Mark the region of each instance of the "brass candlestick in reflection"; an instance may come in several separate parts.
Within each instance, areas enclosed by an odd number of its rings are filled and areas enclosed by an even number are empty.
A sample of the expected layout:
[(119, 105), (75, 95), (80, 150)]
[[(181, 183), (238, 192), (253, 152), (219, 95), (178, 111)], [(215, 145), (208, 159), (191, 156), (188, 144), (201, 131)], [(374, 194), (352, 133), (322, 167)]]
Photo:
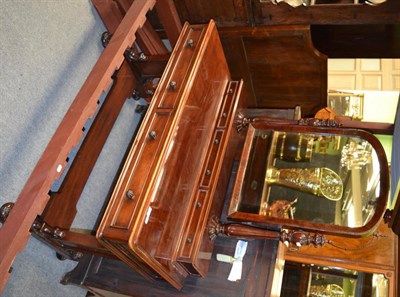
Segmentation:
[(341, 199), (343, 191), (343, 184), (341, 179), (336, 172), (326, 167), (318, 168), (284, 168), (280, 169), (273, 167), (272, 168), (268, 168), (266, 176), (266, 182), (270, 184), (276, 184), (295, 189), (311, 193), (315, 195), (327, 198), (327, 199), (336, 201)]
[(336, 284), (328, 284), (326, 285), (311, 285), (310, 288), (310, 297), (340, 297), (345, 296), (345, 294), (343, 288)]

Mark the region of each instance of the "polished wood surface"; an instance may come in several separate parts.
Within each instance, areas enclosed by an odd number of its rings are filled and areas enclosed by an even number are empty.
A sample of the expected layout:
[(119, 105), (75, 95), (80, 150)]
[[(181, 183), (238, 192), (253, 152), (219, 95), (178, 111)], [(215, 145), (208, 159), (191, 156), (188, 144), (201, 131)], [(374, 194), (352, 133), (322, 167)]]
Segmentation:
[(226, 0), (218, 1), (217, 4), (212, 1), (196, 0), (175, 0), (176, 6), (182, 20), (186, 20), (195, 23), (202, 23), (206, 22), (211, 18), (215, 19), (219, 26), (250, 26), (273, 25), (291, 25), (295, 24), (299, 25), (322, 24), (378, 24), (395, 23), (399, 21), (399, 4), (397, 0), (388, 0), (384, 3), (379, 5), (373, 6), (365, 4), (360, 5), (356, 4), (344, 4), (316, 5), (292, 7), (286, 3), (282, 2), (278, 4), (274, 4), (269, 1), (244, 1)]
[[(179, 16), (172, 0), (158, 0), (155, 6), (157, 14), (152, 13), (149, 19), (144, 23), (143, 27), (138, 30), (137, 35), (137, 42), (142, 52), (143, 52), (147, 55), (153, 55), (164, 54), (168, 52), (167, 48), (162, 41), (160, 34), (156, 32), (152, 23), (156, 23), (157, 30), (164, 30), (166, 36), (172, 47), (174, 47), (178, 39), (182, 26)], [(134, 0), (92, 0), (92, 2), (100, 16), (107, 29), (110, 34), (114, 33), (117, 27), (124, 17), (132, 4)]]
[(210, 22), (209, 26), (186, 24), (164, 72), (145, 118), (136, 137), (97, 234), (100, 241), (117, 256), (146, 276), (152, 278), (163, 278), (177, 288), (181, 288), (188, 273), (205, 275), (208, 268), (207, 258), (203, 258), (202, 241), (220, 170), (237, 100), (240, 94), (241, 84), (237, 82), (229, 82), (230, 76), (214, 22)]
[(156, 3), (156, 7), (157, 13), (161, 23), (162, 23), (168, 40), (173, 48), (176, 44), (182, 29), (182, 24), (177, 11), (173, 0), (158, 0)]
[[(151, 229), (159, 230), (161, 246), (157, 247), (150, 235), (132, 240), (131, 247), (141, 241), (167, 270), (178, 262), (176, 287), (180, 287), (189, 273), (205, 275), (209, 264), (208, 259), (200, 259), (197, 255), (211, 252), (213, 245), (205, 231), (209, 216), (219, 216), (234, 160), (238, 158), (245, 137), (232, 131), (231, 126), (236, 103), (222, 105), (242, 95), (237, 107), (280, 108), (292, 108), (300, 103), (306, 116), (326, 104), (326, 55), (333, 57), (359, 56), (366, 57), (398, 57), (399, 1), (391, 0), (376, 7), (360, 6), (308, 7), (293, 9), (287, 6), (242, 1), (226, 0), (211, 4), (200, 0), (177, 0), (175, 9), (172, 0), (158, 0), (156, 6), (160, 19), (152, 22), (146, 21), (145, 14), (154, 7), (156, 1), (128, 0), (92, 0), (108, 29), (114, 36), (92, 71), (21, 193), (10, 216), (0, 231), (0, 290), (5, 285), (12, 260), (26, 243), (33, 221), (44, 210), (49, 199), (49, 190), (55, 179), (61, 176), (71, 149), (81, 139), (83, 126), (98, 108), (97, 101), (101, 93), (107, 90), (115, 77), (113, 72), (118, 69), (121, 76), (128, 75), (113, 82), (129, 80), (119, 95), (117, 105), (110, 107), (111, 114), (104, 131), (100, 125), (95, 129), (101, 137), (89, 136), (86, 147), (95, 146), (78, 152), (80, 156), (92, 156), (78, 162), (58, 194), (51, 195), (69, 198), (60, 204), (52, 198), (42, 218), (49, 227), (69, 228), (75, 214), (75, 207), (90, 170), (124, 99), (136, 83), (131, 77), (131, 72), (123, 62), (125, 50), (136, 40), (135, 33), (139, 29), (138, 40), (144, 52), (155, 56), (154, 61), (135, 67), (141, 75), (151, 77), (161, 73), (169, 56), (159, 37), (166, 35), (174, 46), (182, 28), (179, 18), (205, 24), (212, 16), (221, 28), (220, 32), (226, 58), (233, 78), (244, 78), (244, 85), (239, 80), (231, 82), (228, 74), (223, 87), (208, 88), (208, 69), (199, 67), (202, 77), (197, 94), (204, 102), (189, 99), (187, 109), (193, 108), (180, 123), (175, 115), (185, 110), (177, 106), (173, 96), (163, 98), (154, 116), (145, 127), (152, 128), (143, 133), (140, 143), (151, 143), (159, 149), (167, 134), (157, 133), (179, 123), (184, 136), (176, 138), (179, 153), (169, 167), (180, 163), (194, 167), (171, 174), (175, 180), (165, 181), (170, 185), (153, 214), (158, 213), (160, 220), (149, 219)], [(55, 243), (56, 249), (67, 242), (76, 250), (90, 253), (107, 254), (106, 250), (95, 242), (93, 235), (66, 231), (63, 240), (38, 235), (47, 242)], [(202, 128), (203, 138), (199, 140), (187, 124), (199, 115), (195, 110), (208, 109), (214, 116), (205, 117)], [(181, 197), (173, 202), (167, 199), (176, 196), (172, 185), (177, 181), (188, 186), (187, 192), (194, 189), (187, 201)], [(226, 65), (216, 64), (225, 60), (217, 47), (208, 62), (215, 64), (215, 71), (227, 72)], [(134, 266), (155, 278), (160, 276), (136, 257)], [(143, 168), (157, 171), (164, 165), (160, 159), (155, 163), (144, 163)], [(179, 92), (185, 72), (175, 68), (176, 74), (177, 92)], [(131, 224), (129, 210), (123, 210), (125, 217), (116, 223)], [(152, 181), (142, 188), (148, 193), (156, 187), (154, 175)], [(140, 281), (131, 287), (130, 291), (140, 287), (145, 291), (149, 288)], [(146, 217), (147, 207), (143, 206), (137, 213), (141, 219)], [(170, 235), (179, 239), (173, 245), (166, 248)], [(109, 276), (110, 270), (98, 277), (96, 285)], [(173, 85), (166, 82), (159, 90), (174, 89)], [(357, 30), (336, 24), (358, 24)], [(216, 148), (206, 141), (216, 139), (220, 145)], [(360, 27), (363, 32), (361, 43), (356, 43)], [(162, 20), (164, 33), (154, 24)], [(175, 221), (184, 221), (185, 227), (172, 225)], [(182, 205), (189, 210), (184, 214), (177, 211)], [(154, 152), (142, 151), (150, 160)], [(255, 285), (244, 292), (252, 292), (259, 284), (255, 281)], [(136, 236), (148, 229), (138, 228)], [(187, 154), (187, 145), (195, 149)], [(190, 56), (181, 56), (182, 60), (190, 59)], [(165, 209), (175, 210), (168, 215)], [(379, 39), (371, 46), (370, 40)], [(212, 100), (218, 97), (226, 101)], [(231, 87), (234, 95), (229, 97)], [(309, 24), (318, 24), (310, 29)], [(120, 195), (125, 198), (125, 190)], [(122, 239), (129, 240), (125, 234)], [(212, 173), (208, 178), (207, 170)], [(199, 178), (203, 174), (207, 177)]]
[(357, 4), (343, 4), (316, 5), (293, 7), (283, 2), (276, 5), (268, 1), (241, 1), (225, 0), (210, 4), (210, 1), (196, 0), (179, 0), (175, 1), (181, 20), (188, 21), (192, 23), (206, 23), (210, 18), (215, 19), (219, 27), (233, 27), (237, 26), (252, 27), (287, 25), (311, 25), (312, 39), (315, 46), (322, 53), (332, 58), (389, 58), (400, 57), (400, 40), (398, 36), (400, 25), (400, 2), (396, 0), (389, 0), (379, 5)]
[(65, 276), (62, 281), (65, 284), (73, 284), (82, 286), (99, 296), (144, 296), (200, 296), (215, 297), (230, 296), (234, 297), (275, 296), (279, 295), (271, 295), (273, 283), (273, 277), (276, 267), (276, 263), (282, 260), (279, 256), (281, 248), (277, 241), (269, 240), (250, 240), (243, 261), (242, 279), (236, 282), (231, 282), (227, 280), (232, 264), (216, 261), (216, 253), (233, 256), (238, 239), (232, 238), (217, 238), (215, 243), (214, 250), (210, 255), (211, 261), (208, 273), (204, 278), (193, 276), (187, 278), (181, 291), (176, 290), (166, 283), (161, 281), (150, 282), (145, 280), (121, 261), (91, 256), (84, 256), (76, 268)]
[(327, 236), (328, 240), (332, 241), (333, 245), (329, 244), (317, 249), (310, 247), (302, 247), (299, 249), (288, 249), (285, 253), (285, 259), (290, 261), (326, 266), (347, 268), (348, 269), (374, 273), (380, 273), (384, 274), (386, 278), (390, 279), (390, 296), (395, 296), (397, 272), (396, 269), (399, 260), (398, 255), (398, 239), (392, 231), (385, 225), (381, 223), (373, 235), (363, 238), (345, 238), (337, 236)]
[[(397, 7), (393, 7), (392, 12), (397, 12), (397, 21), (380, 24), (348, 25), (319, 25), (311, 26), (312, 39), (315, 47), (330, 58), (400, 58), (400, 40), (398, 37), (400, 29), (400, 2), (396, 1), (392, 1), (392, 3), (397, 2)], [(380, 17), (374, 16), (378, 20)]]
[(293, 108), (300, 104), (304, 116), (312, 115), (318, 110), (326, 105), (327, 95), (327, 57), (316, 50), (311, 42), (310, 28), (306, 26), (271, 26), (269, 27), (242, 27), (220, 28), (219, 31), (232, 77), (241, 77), (244, 81), (244, 94), (249, 97), (250, 107), (257, 108)]

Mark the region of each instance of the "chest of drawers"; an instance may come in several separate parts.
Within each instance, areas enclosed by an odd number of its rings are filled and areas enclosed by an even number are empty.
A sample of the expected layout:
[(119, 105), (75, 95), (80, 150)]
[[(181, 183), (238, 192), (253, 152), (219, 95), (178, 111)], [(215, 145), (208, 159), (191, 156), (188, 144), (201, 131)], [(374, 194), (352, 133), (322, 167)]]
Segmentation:
[(208, 25), (185, 25), (158, 86), (136, 138), (132, 146), (97, 233), (99, 241), (117, 256), (148, 279), (163, 279), (179, 290), (188, 274), (205, 275), (211, 255), (212, 245), (205, 234), (209, 214), (232, 124), (241, 88), (241, 81), (232, 81), (214, 22)]

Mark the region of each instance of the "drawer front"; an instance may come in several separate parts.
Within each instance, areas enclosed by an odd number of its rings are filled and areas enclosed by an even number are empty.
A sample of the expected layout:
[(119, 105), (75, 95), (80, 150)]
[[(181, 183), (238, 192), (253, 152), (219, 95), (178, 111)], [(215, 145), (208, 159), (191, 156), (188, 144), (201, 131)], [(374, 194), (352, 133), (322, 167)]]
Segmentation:
[(167, 65), (165, 72), (167, 79), (158, 86), (157, 91), (162, 94), (157, 108), (171, 109), (175, 108), (184, 89), (185, 83), (189, 78), (191, 69), (196, 61), (197, 55), (200, 49), (199, 43), (204, 36), (206, 29), (204, 26), (194, 26), (185, 33), (184, 42), (180, 46), (177, 54), (171, 56), (171, 61), (176, 59), (176, 63)]
[(232, 125), (237, 104), (240, 96), (242, 82), (232, 81), (227, 85), (227, 88), (215, 127), (213, 137), (208, 147), (207, 159), (202, 172), (202, 178), (198, 186), (198, 190), (195, 202), (191, 207), (191, 211), (185, 235), (183, 238), (179, 253), (178, 260), (187, 271), (192, 274), (205, 275), (207, 268), (197, 264), (197, 258), (199, 254), (207, 254), (212, 251), (201, 251), (202, 240), (207, 240), (204, 236), (214, 192), (218, 182), (218, 178), (222, 164), (225, 150), (228, 143), (228, 136), (231, 130)]
[(220, 130), (215, 131), (211, 148), (206, 165), (205, 171), (203, 172), (203, 176), (202, 181), (200, 185), (201, 188), (205, 188), (207, 189), (210, 185), (211, 180), (214, 175), (215, 169), (215, 165), (217, 157), (221, 147), (224, 134), (225, 131), (220, 129)]
[(155, 165), (156, 157), (159, 153), (162, 147), (162, 141), (165, 136), (164, 134), (168, 127), (171, 119), (171, 113), (154, 113), (147, 135), (143, 135), (142, 145), (136, 157), (136, 162), (131, 163), (130, 174), (129, 180), (127, 184), (121, 184), (118, 195), (120, 198), (114, 208), (115, 209), (111, 224), (111, 228), (129, 229), (133, 219), (132, 215), (139, 199), (145, 189), (149, 176)]
[(229, 114), (233, 109), (233, 105), (237, 102), (233, 99), (238, 96), (238, 92), (240, 92), (240, 81), (231, 81), (228, 86), (226, 94), (226, 99), (223, 106), (219, 119), (218, 124), (218, 128), (227, 128), (228, 118)]
[(206, 203), (209, 197), (209, 194), (207, 190), (199, 190), (195, 202), (195, 207), (192, 208), (191, 219), (189, 226), (188, 231), (184, 239), (183, 246), (182, 250), (180, 254), (180, 259), (190, 259), (193, 252), (193, 248), (195, 247), (195, 243), (198, 223), (203, 216), (205, 212), (205, 208), (207, 207)]

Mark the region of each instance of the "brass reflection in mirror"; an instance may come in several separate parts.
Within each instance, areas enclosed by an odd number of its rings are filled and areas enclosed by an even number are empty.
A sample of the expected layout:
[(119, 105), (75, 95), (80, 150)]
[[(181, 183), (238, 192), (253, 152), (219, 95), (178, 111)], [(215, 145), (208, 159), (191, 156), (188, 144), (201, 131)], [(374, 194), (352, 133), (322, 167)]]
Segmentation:
[(380, 174), (379, 164), (375, 150), (369, 142), (356, 136), (340, 135), (333, 135), (325, 133), (303, 133), (251, 128), (249, 132), (246, 142), (249, 147), (244, 152), (239, 170), (244, 172), (238, 191), (239, 194), (236, 211), (257, 214), (264, 216), (300, 220), (351, 227), (357, 227), (365, 225), (373, 216), (378, 201)]
[(286, 261), (285, 264), (280, 297), (304, 296), (313, 297), (361, 297), (365, 296), (378, 297), (389, 297), (389, 282), (383, 274), (365, 272), (337, 267), (324, 266)]
[(267, 169), (266, 180), (266, 184), (276, 184), (312, 193), (312, 194), (332, 200), (336, 201), (341, 199), (343, 191), (343, 184), (341, 179), (338, 174), (329, 168), (324, 167), (320, 168), (285, 168), (279, 169), (272, 167)]

